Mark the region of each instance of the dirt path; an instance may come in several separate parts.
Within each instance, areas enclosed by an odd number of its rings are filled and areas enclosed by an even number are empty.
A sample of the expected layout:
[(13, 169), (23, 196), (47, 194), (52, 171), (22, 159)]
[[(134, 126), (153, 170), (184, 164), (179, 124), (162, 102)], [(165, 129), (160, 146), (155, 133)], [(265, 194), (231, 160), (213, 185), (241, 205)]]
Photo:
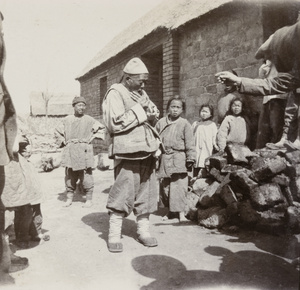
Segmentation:
[(93, 207), (88, 209), (82, 208), (84, 200), (79, 194), (70, 208), (61, 207), (65, 198), (64, 189), (64, 168), (59, 168), (49, 173), (40, 173), (47, 192), (47, 198), (42, 207), (44, 218), (43, 228), (51, 235), (51, 240), (24, 250), (18, 250), (15, 254), (29, 258), (30, 265), (26, 269), (10, 274), (16, 283), (8, 289), (26, 289), (30, 290), (39, 289), (69, 289), (73, 290), (88, 289), (160, 289), (298, 289), (299, 283), (299, 273), (290, 264), (291, 260), (299, 255), (299, 241), (297, 236), (285, 237), (276, 237), (253, 232), (240, 232), (235, 235), (228, 235), (200, 227), (191, 222), (179, 225), (177, 220), (162, 222), (159, 214), (151, 216), (152, 228), (153, 235), (158, 239), (159, 245), (154, 248), (146, 248), (136, 241), (136, 227), (133, 215), (126, 219), (123, 225), (123, 253), (113, 254), (108, 251), (106, 244), (108, 228), (108, 217), (105, 207), (108, 192), (113, 180), (113, 171), (94, 171), (95, 183), (94, 203)]

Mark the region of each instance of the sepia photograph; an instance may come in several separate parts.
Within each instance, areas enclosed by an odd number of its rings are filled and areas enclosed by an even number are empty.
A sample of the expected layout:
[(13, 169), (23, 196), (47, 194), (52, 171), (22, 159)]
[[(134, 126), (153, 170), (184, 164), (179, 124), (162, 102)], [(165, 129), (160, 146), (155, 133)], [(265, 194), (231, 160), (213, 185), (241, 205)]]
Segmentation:
[(174, 290), (300, 290), (300, 118), (300, 0), (12, 0), (0, 0), (0, 288), (15, 290)]

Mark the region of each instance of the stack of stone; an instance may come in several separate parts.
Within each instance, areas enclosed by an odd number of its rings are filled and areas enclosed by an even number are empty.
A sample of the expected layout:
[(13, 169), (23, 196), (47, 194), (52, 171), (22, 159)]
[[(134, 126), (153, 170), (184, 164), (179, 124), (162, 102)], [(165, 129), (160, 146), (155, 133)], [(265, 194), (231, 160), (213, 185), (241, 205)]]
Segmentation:
[(192, 220), (196, 221), (200, 225), (209, 228), (221, 228), (225, 226), (234, 226), (243, 227), (276, 234), (288, 232), (296, 233), (300, 232), (300, 187), (300, 151), (288, 152), (276, 150), (268, 150), (264, 149), (251, 152), (245, 145), (231, 144), (224, 155), (214, 155), (208, 159), (208, 168), (209, 173), (207, 178), (199, 178), (193, 181), (188, 194), (188, 206), (189, 208), (187, 216)]

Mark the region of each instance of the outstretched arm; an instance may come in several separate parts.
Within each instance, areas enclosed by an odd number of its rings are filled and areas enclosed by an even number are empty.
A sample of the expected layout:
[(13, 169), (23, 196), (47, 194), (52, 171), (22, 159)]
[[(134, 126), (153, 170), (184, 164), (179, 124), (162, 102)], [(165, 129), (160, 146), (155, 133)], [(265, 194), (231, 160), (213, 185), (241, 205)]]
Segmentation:
[(276, 77), (268, 79), (253, 79), (249, 78), (239, 77), (228, 71), (224, 71), (216, 74), (218, 81), (222, 83), (226, 82), (239, 87), (239, 92), (246, 94), (258, 95), (262, 96), (267, 95), (280, 94), (288, 92), (296, 88), (300, 85), (300, 81), (292, 75), (288, 73), (279, 73)]

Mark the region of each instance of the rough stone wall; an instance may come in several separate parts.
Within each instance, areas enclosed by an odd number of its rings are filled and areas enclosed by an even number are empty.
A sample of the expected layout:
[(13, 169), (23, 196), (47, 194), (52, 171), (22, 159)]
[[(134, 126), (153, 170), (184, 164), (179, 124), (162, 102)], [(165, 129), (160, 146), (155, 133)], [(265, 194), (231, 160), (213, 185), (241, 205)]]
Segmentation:
[[(218, 83), (214, 75), (218, 71), (235, 69), (239, 76), (257, 77), (259, 65), (262, 63), (254, 58), (255, 52), (263, 41), (263, 33), (261, 11), (260, 6), (252, 5), (245, 7), (234, 7), (229, 6), (213, 11), (208, 15), (186, 26), (180, 31), (179, 52), (180, 76), (180, 94), (186, 98), (187, 111), (186, 116), (191, 123), (197, 119), (200, 106), (204, 103), (211, 102), (216, 107), (219, 96), (223, 93), (224, 86)], [(254, 98), (249, 98), (253, 111), (259, 111), (261, 104), (261, 98), (258, 97)]]

